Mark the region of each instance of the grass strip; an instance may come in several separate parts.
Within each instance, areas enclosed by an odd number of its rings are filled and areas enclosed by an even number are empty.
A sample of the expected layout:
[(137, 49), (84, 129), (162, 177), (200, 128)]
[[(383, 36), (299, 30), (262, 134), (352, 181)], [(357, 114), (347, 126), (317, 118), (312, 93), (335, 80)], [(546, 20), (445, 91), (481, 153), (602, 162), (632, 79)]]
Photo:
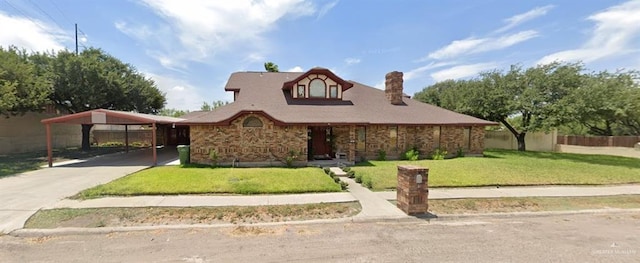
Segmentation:
[(360, 212), (361, 208), (358, 202), (346, 202), (344, 203), (328, 203), (291, 205), (210, 207), (146, 207), (124, 208), (91, 208), (73, 209), (69, 208), (42, 210), (33, 215), (25, 224), (25, 228), (92, 227), (145, 226), (154, 225), (189, 224), (251, 223), (266, 222), (276, 222), (300, 220), (323, 219), (340, 218), (353, 216)]
[(464, 214), (487, 213), (524, 212), (557, 211), (563, 211), (593, 209), (619, 208), (623, 209), (636, 208), (640, 208), (640, 195), (617, 195), (613, 196), (575, 197), (541, 197), (495, 198), (454, 199), (439, 199), (429, 200), (429, 211), (435, 214)]

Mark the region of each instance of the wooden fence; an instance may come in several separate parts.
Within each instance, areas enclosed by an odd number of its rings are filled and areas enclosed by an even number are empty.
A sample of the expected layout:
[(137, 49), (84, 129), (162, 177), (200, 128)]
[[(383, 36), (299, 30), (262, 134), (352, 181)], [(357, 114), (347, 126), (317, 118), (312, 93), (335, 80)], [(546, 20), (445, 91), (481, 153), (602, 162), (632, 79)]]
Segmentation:
[(587, 146), (594, 147), (629, 147), (633, 148), (636, 143), (640, 142), (640, 136), (580, 136), (558, 135), (557, 138), (557, 143), (567, 145)]

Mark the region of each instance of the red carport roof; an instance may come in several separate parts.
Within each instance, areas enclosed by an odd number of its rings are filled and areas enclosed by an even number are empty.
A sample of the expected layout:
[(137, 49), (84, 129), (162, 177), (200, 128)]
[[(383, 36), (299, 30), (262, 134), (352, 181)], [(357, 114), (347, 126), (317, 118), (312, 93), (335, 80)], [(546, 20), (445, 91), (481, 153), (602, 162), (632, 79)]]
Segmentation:
[(44, 124), (60, 123), (73, 124), (118, 124), (122, 125), (135, 124), (150, 124), (154, 123), (161, 124), (177, 123), (182, 121), (185, 119), (164, 116), (120, 111), (101, 109), (97, 109), (88, 111), (51, 118), (40, 120)]

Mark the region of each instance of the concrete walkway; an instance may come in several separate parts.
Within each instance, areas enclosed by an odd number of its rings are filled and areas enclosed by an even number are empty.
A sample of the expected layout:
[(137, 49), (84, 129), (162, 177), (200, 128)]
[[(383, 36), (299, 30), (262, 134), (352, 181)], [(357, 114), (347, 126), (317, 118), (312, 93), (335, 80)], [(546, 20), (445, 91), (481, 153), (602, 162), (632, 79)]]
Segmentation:
[[(140, 150), (126, 153), (108, 155), (80, 162), (32, 171), (0, 179), (0, 233), (7, 233), (23, 227), (27, 219), (41, 208), (50, 207), (66, 197), (71, 196), (84, 189), (108, 182), (131, 173), (147, 168), (152, 162), (151, 150)], [(177, 156), (175, 149), (166, 149), (158, 152), (158, 163), (173, 161)]]
[(348, 183), (349, 191), (352, 195), (358, 199), (362, 207), (362, 211), (354, 218), (386, 218), (384, 219), (393, 218), (403, 218), (408, 216), (394, 205), (375, 193), (357, 183), (352, 178), (342, 178), (340, 179)]
[[(640, 195), (640, 185), (636, 184), (630, 185), (598, 186), (547, 186), (525, 187), (478, 187), (456, 188), (429, 188), (429, 199), (448, 199), (471, 198), (488, 198), (511, 197), (564, 197), (595, 196), (622, 195)], [(388, 200), (396, 200), (396, 191), (385, 191), (376, 193), (379, 197)]]

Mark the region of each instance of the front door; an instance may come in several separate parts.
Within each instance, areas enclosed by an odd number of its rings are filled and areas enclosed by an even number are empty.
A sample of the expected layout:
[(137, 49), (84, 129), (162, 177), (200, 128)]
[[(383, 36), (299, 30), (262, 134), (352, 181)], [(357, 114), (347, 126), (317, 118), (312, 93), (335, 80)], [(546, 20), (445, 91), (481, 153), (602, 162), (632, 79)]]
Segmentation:
[(167, 127), (168, 129), (168, 139), (167, 144), (170, 145), (189, 145), (190, 143), (189, 130), (189, 126), (177, 126), (173, 127)]
[(313, 154), (313, 158), (316, 159), (331, 158), (331, 150), (332, 152), (330, 139), (331, 133), (331, 127), (311, 127), (311, 151)]

